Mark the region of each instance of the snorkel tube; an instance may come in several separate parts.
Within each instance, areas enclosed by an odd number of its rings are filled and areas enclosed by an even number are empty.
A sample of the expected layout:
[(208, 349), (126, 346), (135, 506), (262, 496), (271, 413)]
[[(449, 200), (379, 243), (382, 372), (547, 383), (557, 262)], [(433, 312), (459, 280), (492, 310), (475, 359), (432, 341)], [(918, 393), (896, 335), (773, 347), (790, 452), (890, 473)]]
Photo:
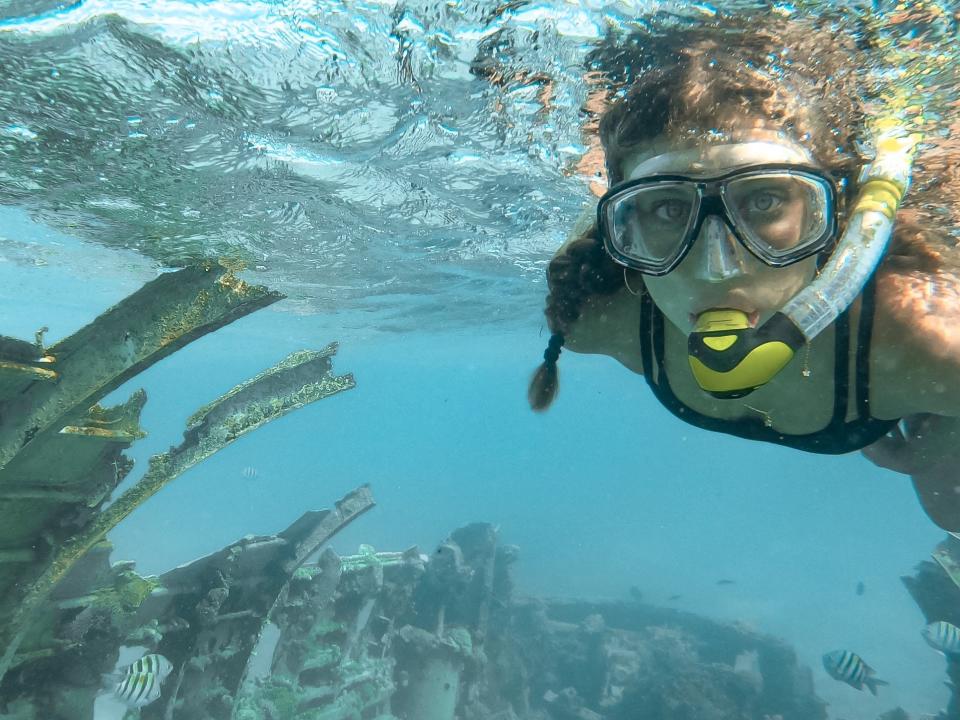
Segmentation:
[(701, 314), (688, 340), (688, 358), (694, 376), (701, 388), (715, 397), (726, 398), (742, 397), (768, 382), (788, 364), (797, 351), (835, 321), (861, 292), (885, 254), (894, 226), (895, 215), (909, 187), (912, 163), (921, 135), (907, 132), (899, 121), (891, 119), (876, 123), (875, 158), (861, 174), (861, 189), (852, 207), (847, 225), (834, 251), (815, 279), (761, 326), (751, 329), (746, 312), (730, 309), (712, 309)]

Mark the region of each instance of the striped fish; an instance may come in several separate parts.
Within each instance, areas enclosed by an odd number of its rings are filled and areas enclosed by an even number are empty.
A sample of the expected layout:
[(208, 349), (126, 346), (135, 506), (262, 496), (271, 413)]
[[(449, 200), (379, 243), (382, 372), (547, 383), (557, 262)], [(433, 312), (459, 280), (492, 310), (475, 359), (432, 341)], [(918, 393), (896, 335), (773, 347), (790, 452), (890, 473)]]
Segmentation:
[(115, 696), (129, 707), (138, 708), (148, 705), (159, 698), (161, 690), (161, 681), (158, 675), (151, 673), (133, 673), (126, 677), (117, 687), (115, 691)]
[(139, 708), (147, 705), (159, 698), (163, 681), (172, 671), (172, 664), (162, 655), (151, 653), (143, 656), (126, 668), (123, 677), (117, 685), (114, 692), (116, 697), (130, 707)]
[(953, 624), (945, 621), (938, 621), (926, 625), (921, 632), (925, 640), (930, 646), (946, 655), (960, 655), (960, 628)]
[(888, 685), (889, 683), (874, 677), (874, 670), (865, 663), (860, 656), (850, 650), (836, 650), (823, 655), (822, 660), (825, 669), (832, 678), (845, 683), (861, 691), (865, 686), (873, 695), (877, 695), (877, 687), (881, 685)]
[(165, 679), (173, 669), (171, 663), (162, 655), (155, 653), (151, 653), (143, 656), (126, 668), (125, 677), (137, 673), (152, 673), (158, 675), (161, 681)]

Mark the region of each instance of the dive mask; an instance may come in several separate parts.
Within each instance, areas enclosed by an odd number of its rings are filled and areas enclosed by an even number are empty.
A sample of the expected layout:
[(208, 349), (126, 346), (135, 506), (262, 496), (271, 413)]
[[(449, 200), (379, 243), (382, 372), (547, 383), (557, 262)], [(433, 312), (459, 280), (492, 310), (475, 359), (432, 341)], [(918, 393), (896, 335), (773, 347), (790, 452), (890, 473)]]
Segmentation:
[(719, 216), (738, 241), (762, 262), (774, 267), (787, 266), (830, 247), (837, 235), (836, 183), (829, 175), (816, 168), (796, 165), (768, 164), (738, 169), (719, 176), (706, 178), (683, 175), (666, 174), (637, 178), (617, 185), (602, 197), (598, 206), (598, 224), (608, 253), (620, 264), (654, 276), (665, 275), (678, 266), (695, 242), (707, 217)]

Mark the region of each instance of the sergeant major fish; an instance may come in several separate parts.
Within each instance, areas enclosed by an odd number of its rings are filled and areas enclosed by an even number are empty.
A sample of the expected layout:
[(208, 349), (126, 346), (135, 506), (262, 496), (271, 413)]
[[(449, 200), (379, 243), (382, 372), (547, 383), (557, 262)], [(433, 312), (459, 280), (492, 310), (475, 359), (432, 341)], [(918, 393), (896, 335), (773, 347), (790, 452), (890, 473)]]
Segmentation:
[(115, 690), (116, 697), (129, 707), (136, 708), (144, 707), (159, 698), (162, 682), (155, 673), (134, 673), (123, 680)]
[(945, 621), (939, 621), (930, 623), (924, 627), (921, 633), (928, 644), (935, 649), (947, 655), (960, 655), (960, 628), (953, 624)]
[(155, 653), (145, 655), (127, 667), (122, 678), (117, 685), (114, 691), (115, 696), (129, 707), (138, 708), (146, 706), (159, 698), (163, 681), (172, 671), (172, 664), (163, 656)]
[(135, 673), (150, 673), (157, 674), (162, 681), (169, 675), (173, 668), (169, 660), (162, 655), (155, 653), (151, 653), (143, 656), (128, 666), (123, 674), (125, 678)]
[(865, 686), (873, 695), (877, 695), (877, 687), (881, 685), (888, 685), (889, 683), (874, 677), (874, 670), (865, 663), (860, 656), (850, 650), (836, 650), (823, 655), (822, 660), (825, 669), (830, 676), (861, 691)]

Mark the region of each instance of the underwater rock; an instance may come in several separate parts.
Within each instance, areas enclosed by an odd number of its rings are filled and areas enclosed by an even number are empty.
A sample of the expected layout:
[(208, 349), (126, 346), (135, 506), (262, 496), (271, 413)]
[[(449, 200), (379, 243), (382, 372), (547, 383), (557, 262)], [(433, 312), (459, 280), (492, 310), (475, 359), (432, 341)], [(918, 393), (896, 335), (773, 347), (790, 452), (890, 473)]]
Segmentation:
[(897, 707), (878, 716), (877, 720), (910, 720), (909, 714), (900, 707)]
[[(672, 609), (632, 601), (597, 603), (573, 600), (535, 601), (520, 614), (514, 626), (533, 633), (536, 638), (518, 644), (540, 650), (526, 664), (539, 667), (542, 679), (531, 677), (533, 697), (572, 687), (591, 709), (611, 720), (623, 718), (758, 718), (780, 715), (784, 720), (826, 718), (825, 704), (814, 695), (811, 671), (798, 665), (794, 651), (776, 639)], [(744, 654), (756, 655), (749, 674), (743, 673)]]

